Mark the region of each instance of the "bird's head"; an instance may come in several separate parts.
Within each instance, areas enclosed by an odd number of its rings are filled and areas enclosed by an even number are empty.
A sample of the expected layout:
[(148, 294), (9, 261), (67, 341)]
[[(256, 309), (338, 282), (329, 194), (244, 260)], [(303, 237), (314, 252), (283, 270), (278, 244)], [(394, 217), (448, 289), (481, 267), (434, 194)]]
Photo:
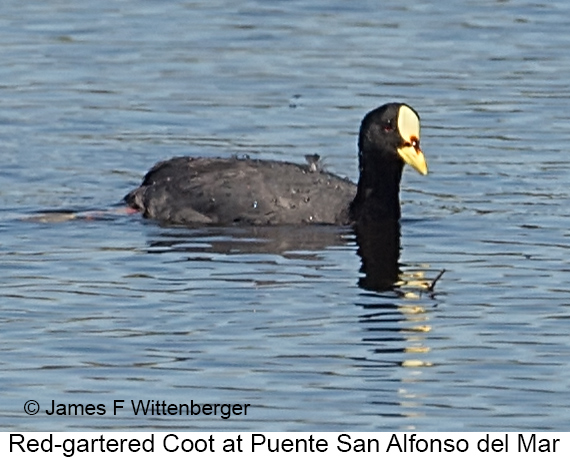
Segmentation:
[(420, 147), (420, 123), (419, 116), (415, 110), (406, 104), (396, 103), (389, 103), (369, 112), (364, 118), (361, 125), (359, 137), (359, 158), (361, 171), (365, 170), (369, 164), (375, 168), (397, 163), (409, 165), (424, 176), (428, 173), (426, 159)]

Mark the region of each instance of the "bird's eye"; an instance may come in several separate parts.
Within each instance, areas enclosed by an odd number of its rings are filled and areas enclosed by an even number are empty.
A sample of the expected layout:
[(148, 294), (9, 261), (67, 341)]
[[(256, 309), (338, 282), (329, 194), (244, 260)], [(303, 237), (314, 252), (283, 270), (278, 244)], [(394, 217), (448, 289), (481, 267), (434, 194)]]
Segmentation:
[(387, 123), (383, 125), (383, 130), (386, 132), (390, 132), (394, 130), (394, 127), (389, 123)]

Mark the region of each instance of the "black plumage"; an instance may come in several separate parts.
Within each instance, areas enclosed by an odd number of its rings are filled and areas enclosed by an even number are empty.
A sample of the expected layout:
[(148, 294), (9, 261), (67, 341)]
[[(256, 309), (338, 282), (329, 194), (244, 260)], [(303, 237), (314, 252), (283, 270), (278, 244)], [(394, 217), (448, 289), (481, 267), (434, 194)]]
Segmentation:
[(403, 167), (406, 162), (423, 174), (427, 174), (427, 166), (422, 152), (419, 147), (419, 115), (406, 104), (390, 103), (369, 112), (362, 121), (358, 139), (360, 176), (358, 186), (348, 180), (322, 170), (316, 157), (312, 155), (308, 165), (246, 158), (206, 158), (178, 157), (156, 164), (146, 175), (141, 186), (129, 193), (125, 198), (126, 203), (147, 217), (167, 223), (190, 225), (276, 225), (323, 224), (346, 225), (400, 219), (399, 187)]

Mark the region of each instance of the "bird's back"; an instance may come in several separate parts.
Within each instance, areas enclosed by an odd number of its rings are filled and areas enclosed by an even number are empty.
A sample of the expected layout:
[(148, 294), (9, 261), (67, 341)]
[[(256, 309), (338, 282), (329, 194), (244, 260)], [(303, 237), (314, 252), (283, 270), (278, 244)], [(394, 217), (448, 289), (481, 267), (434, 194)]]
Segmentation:
[(147, 217), (175, 224), (214, 224), (218, 225), (239, 224), (265, 225), (270, 224), (305, 224), (310, 223), (333, 224), (345, 224), (349, 222), (348, 209), (356, 193), (356, 186), (350, 181), (320, 170), (316, 167), (283, 162), (235, 158), (223, 159), (180, 157), (158, 163), (147, 173), (141, 186), (128, 194), (125, 199), (130, 206), (139, 210)]

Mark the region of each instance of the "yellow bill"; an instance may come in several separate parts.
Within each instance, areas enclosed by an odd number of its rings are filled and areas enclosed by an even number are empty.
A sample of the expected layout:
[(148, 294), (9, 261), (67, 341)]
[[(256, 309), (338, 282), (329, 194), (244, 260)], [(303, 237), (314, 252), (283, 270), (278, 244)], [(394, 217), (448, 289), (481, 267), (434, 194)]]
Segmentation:
[(420, 124), (418, 115), (408, 106), (401, 105), (398, 115), (398, 130), (400, 135), (403, 139), (403, 144), (397, 149), (404, 162), (423, 175), (427, 175), (428, 169), (424, 154), (420, 148)]

